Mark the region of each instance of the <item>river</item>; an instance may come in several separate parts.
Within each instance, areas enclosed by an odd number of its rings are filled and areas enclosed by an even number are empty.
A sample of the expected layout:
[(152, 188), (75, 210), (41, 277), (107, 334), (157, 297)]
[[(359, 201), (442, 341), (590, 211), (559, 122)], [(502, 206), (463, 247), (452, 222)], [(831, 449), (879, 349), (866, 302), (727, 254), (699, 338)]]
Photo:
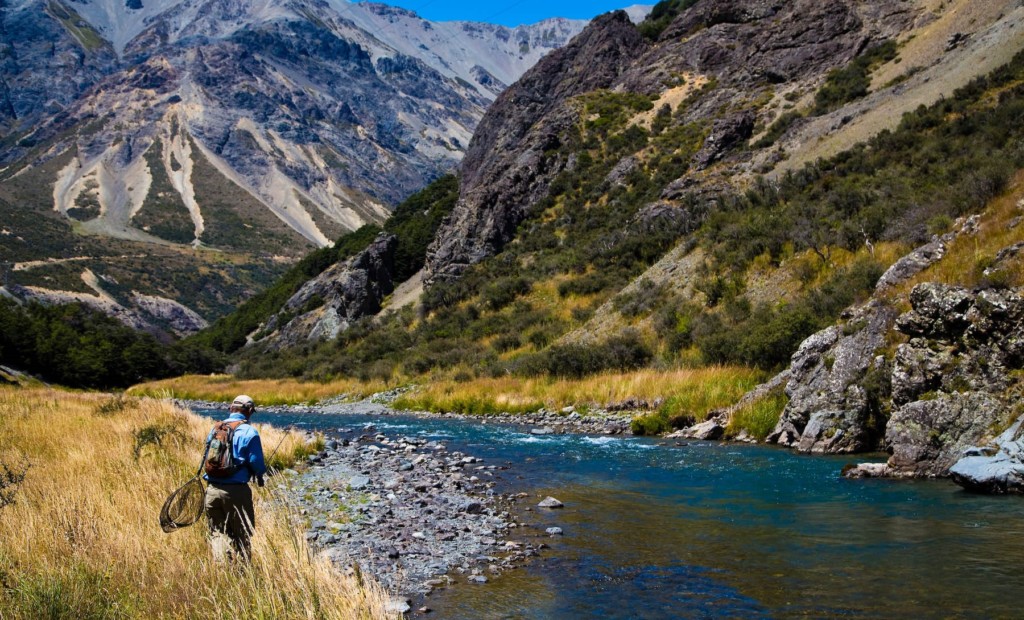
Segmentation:
[(529, 493), (528, 507), (550, 494), (565, 503), (564, 510), (533, 509), (520, 517), (541, 531), (556, 525), (565, 533), (545, 540), (550, 546), (534, 562), (479, 584), (459, 583), (417, 603), (432, 608), (431, 617), (450, 619), (527, 618), (702, 618), (846, 617), (859, 618), (1021, 617), (1018, 599), (1024, 585), (1024, 505), (1022, 498), (970, 495), (947, 481), (843, 480), (838, 474), (850, 457), (805, 456), (775, 447), (705, 442), (684, 443), (646, 438), (563, 435), (531, 436), (526, 429), (470, 421), (388, 416), (277, 413), (263, 409), (257, 421), (324, 431), (373, 423), (380, 433), (437, 439), (495, 465), (508, 465), (495, 491)]

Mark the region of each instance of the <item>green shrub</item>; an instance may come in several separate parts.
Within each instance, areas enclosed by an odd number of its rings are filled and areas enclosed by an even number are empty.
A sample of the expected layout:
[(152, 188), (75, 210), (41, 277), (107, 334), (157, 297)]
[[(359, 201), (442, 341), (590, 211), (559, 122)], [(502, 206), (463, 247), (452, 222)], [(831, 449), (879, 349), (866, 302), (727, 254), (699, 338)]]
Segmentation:
[(657, 413), (650, 413), (634, 417), (631, 422), (631, 431), (634, 435), (641, 436), (653, 436), (661, 434), (668, 431), (669, 427), (667, 421)]
[(521, 371), (527, 374), (536, 374), (540, 371), (553, 376), (572, 378), (578, 378), (607, 370), (629, 370), (644, 367), (652, 360), (653, 354), (650, 349), (641, 339), (638, 333), (632, 330), (627, 330), (598, 344), (584, 344), (576, 343), (552, 346)]
[(532, 287), (532, 283), (528, 280), (519, 276), (518, 278), (503, 278), (497, 281), (486, 288), (481, 295), (483, 303), (492, 310), (499, 310), (516, 300), (518, 297), (523, 296), (529, 293)]
[(867, 95), (870, 84), (870, 73), (876, 67), (895, 58), (897, 50), (896, 42), (889, 40), (869, 48), (845, 67), (833, 70), (827, 75), (825, 83), (816, 94), (814, 107), (811, 112), (812, 115), (821, 115), (836, 109), (849, 102)]

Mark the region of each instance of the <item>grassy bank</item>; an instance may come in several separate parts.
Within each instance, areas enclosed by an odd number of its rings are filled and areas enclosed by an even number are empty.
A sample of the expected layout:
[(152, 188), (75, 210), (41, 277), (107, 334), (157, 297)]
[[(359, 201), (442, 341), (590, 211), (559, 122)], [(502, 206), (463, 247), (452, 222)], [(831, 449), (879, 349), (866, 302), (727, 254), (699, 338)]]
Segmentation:
[(534, 411), (542, 407), (556, 409), (572, 405), (583, 412), (589, 408), (604, 407), (631, 402), (653, 406), (658, 402), (676, 402), (680, 408), (690, 408), (696, 416), (710, 409), (730, 404), (765, 377), (759, 370), (735, 367), (707, 367), (699, 369), (653, 370), (598, 374), (579, 379), (561, 379), (549, 377), (524, 378), (518, 377), (483, 378), (462, 382), (451, 380), (436, 381), (418, 388), (394, 401), (395, 408), (474, 414), (487, 414), (503, 412), (520, 413)]
[(326, 398), (344, 394), (356, 398), (365, 397), (388, 388), (384, 381), (361, 381), (354, 379), (337, 379), (327, 382), (314, 382), (295, 379), (270, 379), (240, 380), (231, 375), (187, 375), (181, 377), (144, 383), (131, 388), (128, 393), (137, 396), (230, 402), (238, 394), (249, 394), (259, 406), (313, 403)]
[[(279, 478), (271, 478), (266, 489), (256, 493), (257, 532), (253, 542), (254, 560), (248, 568), (227, 569), (211, 561), (203, 523), (168, 535), (159, 530), (158, 513), (167, 494), (194, 474), (209, 422), (164, 402), (57, 391), (43, 388), (0, 388), (0, 619), (65, 618), (383, 618), (385, 595), (372, 585), (361, 586), (325, 561), (313, 557), (297, 521), (282, 504), (272, 501)], [(294, 435), (285, 439), (279, 453), (302, 456), (303, 437)], [(265, 445), (276, 446), (283, 436), (274, 429), (262, 428)]]

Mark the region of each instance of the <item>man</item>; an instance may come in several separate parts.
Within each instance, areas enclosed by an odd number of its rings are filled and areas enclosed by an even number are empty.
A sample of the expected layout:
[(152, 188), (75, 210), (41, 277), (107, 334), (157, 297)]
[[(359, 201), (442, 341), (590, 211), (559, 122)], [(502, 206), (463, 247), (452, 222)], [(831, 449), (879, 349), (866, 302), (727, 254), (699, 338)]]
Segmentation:
[(235, 553), (246, 561), (250, 555), (250, 539), (255, 522), (252, 492), (248, 484), (253, 477), (262, 488), (266, 467), (260, 438), (255, 428), (248, 423), (255, 410), (254, 401), (249, 396), (239, 395), (231, 404), (228, 418), (212, 429), (207, 441), (208, 449), (220, 429), (220, 438), (226, 437), (226, 427), (232, 427), (230, 467), (212, 471), (208, 466), (204, 477), (208, 482), (205, 505), (214, 556), (216, 560), (231, 559)]

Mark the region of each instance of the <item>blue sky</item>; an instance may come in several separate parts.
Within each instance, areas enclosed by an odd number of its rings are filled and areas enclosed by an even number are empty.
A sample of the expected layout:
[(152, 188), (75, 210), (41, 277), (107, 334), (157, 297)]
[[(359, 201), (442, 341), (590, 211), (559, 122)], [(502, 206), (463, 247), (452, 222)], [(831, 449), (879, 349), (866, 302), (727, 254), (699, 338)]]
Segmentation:
[(657, 0), (562, 0), (558, 1), (546, 0), (498, 0), (470, 2), (465, 0), (376, 0), (382, 2), (414, 11), (424, 18), (433, 21), (461, 20), (489, 22), (512, 26), (533, 23), (549, 17), (564, 17), (578, 19), (589, 19), (603, 13), (635, 4), (654, 4)]

